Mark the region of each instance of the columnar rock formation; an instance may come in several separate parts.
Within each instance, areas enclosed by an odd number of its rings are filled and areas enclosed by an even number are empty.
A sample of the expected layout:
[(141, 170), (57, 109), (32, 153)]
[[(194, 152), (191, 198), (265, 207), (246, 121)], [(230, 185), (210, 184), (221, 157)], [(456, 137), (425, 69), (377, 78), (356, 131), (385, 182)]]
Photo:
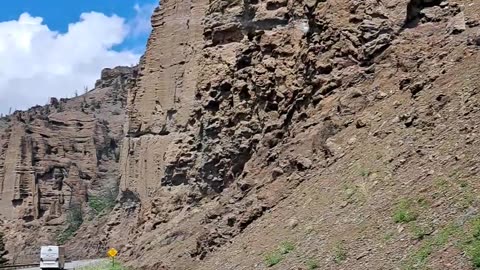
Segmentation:
[[(96, 83), (96, 88), (78, 97), (58, 100), (53, 97), (48, 105), (36, 107), (24, 112), (20, 111), (3, 119), (0, 134), (0, 215), (17, 226), (11, 233), (20, 234), (29, 231), (20, 229), (28, 223), (29, 229), (38, 228), (38, 234), (27, 233), (24, 240), (34, 238), (46, 242), (55, 243), (55, 234), (65, 226), (66, 213), (74, 204), (85, 208), (89, 194), (95, 194), (103, 188), (118, 185), (118, 166), (120, 146), (123, 136), (123, 126), (125, 119), (125, 110), (127, 89), (134, 83), (134, 68), (120, 67), (113, 69), (105, 69), (100, 80)], [(9, 245), (22, 245), (31, 243), (20, 241), (12, 241)]]

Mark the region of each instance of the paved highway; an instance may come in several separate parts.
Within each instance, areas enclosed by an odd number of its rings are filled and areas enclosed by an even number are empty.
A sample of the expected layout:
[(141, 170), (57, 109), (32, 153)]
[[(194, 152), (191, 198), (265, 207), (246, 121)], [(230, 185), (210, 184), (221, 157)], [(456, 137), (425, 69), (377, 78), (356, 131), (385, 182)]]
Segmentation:
[[(89, 266), (99, 264), (107, 260), (103, 259), (98, 259), (96, 260), (89, 260), (75, 261), (67, 263), (66, 262), (65, 269), (66, 270), (75, 270), (81, 267)], [(40, 268), (36, 267), (38, 268), (33, 268), (21, 269), (24, 270), (40, 270)]]

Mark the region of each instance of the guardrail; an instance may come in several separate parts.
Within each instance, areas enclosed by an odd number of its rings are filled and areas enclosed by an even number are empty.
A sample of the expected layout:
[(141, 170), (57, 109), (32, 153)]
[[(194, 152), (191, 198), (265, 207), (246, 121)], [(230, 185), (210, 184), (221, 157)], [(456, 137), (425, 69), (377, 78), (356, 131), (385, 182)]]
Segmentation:
[[(8, 265), (0, 265), (0, 269), (18, 269), (27, 268), (40, 267), (40, 264), (36, 263), (37, 264), (26, 264)], [(65, 263), (70, 263), (73, 261), (65, 261)]]
[(35, 267), (39, 267), (39, 264), (24, 264), (20, 265), (20, 264), (18, 265), (2, 265), (1, 264), (0, 269), (17, 269), (26, 268)]

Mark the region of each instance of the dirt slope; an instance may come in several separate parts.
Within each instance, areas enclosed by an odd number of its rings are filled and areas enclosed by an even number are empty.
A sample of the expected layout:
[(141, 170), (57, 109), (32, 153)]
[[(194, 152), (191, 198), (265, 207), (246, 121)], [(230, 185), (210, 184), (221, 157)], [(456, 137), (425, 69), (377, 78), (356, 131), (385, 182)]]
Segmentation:
[[(478, 182), (479, 142), (476, 135), (479, 124), (478, 111), (479, 68), (477, 63), (480, 58), (476, 55), (462, 61), (462, 67), (453, 67), (445, 73), (445, 79), (440, 78), (412, 101), (410, 93), (401, 91), (391, 94), (367, 108), (357, 117), (368, 125), (361, 128), (352, 125), (335, 136), (334, 140), (342, 154), (335, 163), (325, 168), (314, 167), (308, 172), (294, 173), (292, 178), (303, 182), (278, 204), (212, 257), (201, 263), (200, 269), (264, 269), (266, 257), (288, 241), (296, 248), (272, 269), (307, 269), (307, 261), (312, 260), (319, 264), (319, 269), (402, 269), (417, 265), (419, 269), (471, 269), (471, 265), (464, 253), (464, 242), (470, 233), (471, 222), (478, 218)], [(306, 148), (305, 138), (310, 136), (302, 131), (292, 143), (297, 149)]]

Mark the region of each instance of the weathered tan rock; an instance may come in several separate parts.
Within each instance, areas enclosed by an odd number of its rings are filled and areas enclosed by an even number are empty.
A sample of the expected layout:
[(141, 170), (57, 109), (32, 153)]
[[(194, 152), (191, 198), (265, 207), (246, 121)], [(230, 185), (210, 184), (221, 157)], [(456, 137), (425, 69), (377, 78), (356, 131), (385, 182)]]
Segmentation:
[[(382, 114), (361, 115), (375, 103), (389, 102), (400, 84), (401, 75), (412, 74), (415, 78), (403, 82), (413, 98), (427, 91), (436, 78), (437, 69), (419, 71), (417, 64), (425, 61), (436, 67), (446, 65), (448, 61), (437, 62), (426, 56), (430, 46), (449, 33), (444, 31), (453, 17), (461, 13), (457, 5), (438, 4), (434, 1), (294, 1), (263, 0), (257, 1), (165, 1), (152, 17), (153, 31), (140, 66), (140, 77), (136, 88), (130, 92), (128, 100), (129, 121), (128, 134), (122, 149), (121, 190), (139, 199), (130, 215), (119, 206), (105, 229), (121, 248), (127, 258), (147, 270), (160, 261), (173, 269), (193, 269), (228, 244), (233, 239), (238, 240), (246, 230), (304, 182), (314, 177), (309, 172), (317, 172), (335, 165), (359, 144), (343, 138), (341, 134), (352, 127), (359, 133), (375, 128), (371, 137), (385, 139), (393, 132), (375, 124)], [(220, 266), (206, 263), (203, 269), (225, 269)], [(378, 99), (378, 89), (390, 93)], [(136, 225), (130, 226), (117, 221), (121, 218)], [(128, 239), (123, 235), (129, 230)], [(416, 124), (413, 118), (409, 125)]]
[(87, 201), (89, 194), (94, 194), (111, 185), (118, 185), (118, 160), (119, 150), (123, 136), (127, 88), (133, 83), (134, 69), (126, 66), (102, 71), (102, 77), (97, 83), (97, 88), (81, 96), (67, 100), (52, 99), (49, 105), (35, 107), (27, 111), (19, 111), (4, 119), (6, 123), (0, 135), (0, 216), (9, 221), (38, 229), (34, 234), (29, 229), (11, 230), (11, 233), (20, 234), (27, 233), (34, 235), (44, 234), (31, 242), (18, 242), (10, 235), (6, 235), (7, 247), (29, 245), (33, 252), (38, 252), (36, 244), (42, 241), (56, 243), (55, 235), (66, 226), (66, 214), (72, 205), (78, 205), (88, 213)]
[[(286, 255), (277, 269), (301, 268), (310, 257), (315, 257), (322, 269), (397, 269), (420, 244), (390, 219), (396, 201), (408, 196), (415, 198), (442, 198), (423, 213), (434, 224), (439, 224), (438, 232), (464, 216), (464, 210), (454, 206), (463, 202), (444, 201), (462, 197), (456, 188), (445, 196), (434, 188), (436, 178), (460, 171), (464, 180), (478, 173), (479, 141), (475, 135), (479, 117), (477, 88), (479, 54), (474, 46), (466, 47), (466, 37), (474, 34), (471, 28), (452, 36), (447, 30), (450, 21), (462, 11), (457, 4), (437, 1), (377, 0), (293, 1), (274, 0), (246, 1), (189, 1), (172, 0), (163, 2), (152, 18), (153, 31), (140, 64), (138, 81), (128, 96), (128, 120), (120, 154), (121, 191), (116, 207), (109, 215), (81, 228), (72, 242), (68, 243), (69, 254), (79, 258), (96, 257), (111, 245), (120, 250), (120, 258), (139, 269), (262, 269), (265, 255), (276, 250), (286, 240), (295, 241), (297, 256)], [(348, 258), (340, 265), (329, 259), (339, 242), (348, 249)], [(444, 251), (454, 254), (445, 261), (455, 261), (458, 269), (467, 269), (462, 251)], [(478, 6), (463, 10), (466, 20), (478, 19)], [(383, 235), (390, 232), (403, 241), (382, 242)], [(450, 269), (437, 258), (432, 269)], [(82, 174), (76, 167), (71, 172), (76, 178)], [(23, 178), (28, 179), (28, 168), (22, 168)], [(471, 162), (459, 162), (464, 154)], [(113, 72), (104, 72), (104, 78), (110, 78)], [(14, 151), (4, 151), (3, 155), (15, 155)], [(294, 226), (289, 225), (289, 219), (295, 219)]]

